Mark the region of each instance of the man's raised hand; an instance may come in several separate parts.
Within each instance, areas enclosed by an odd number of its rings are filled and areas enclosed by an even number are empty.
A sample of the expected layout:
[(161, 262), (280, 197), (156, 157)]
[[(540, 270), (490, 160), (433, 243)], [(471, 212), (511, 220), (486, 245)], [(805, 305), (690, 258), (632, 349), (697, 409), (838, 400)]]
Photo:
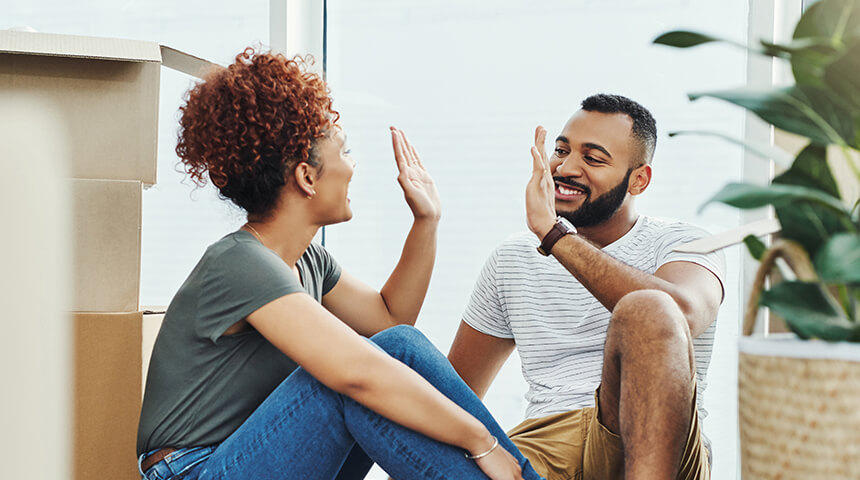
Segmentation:
[(549, 231), (555, 222), (556, 217), (554, 199), (554, 184), (545, 148), (546, 130), (543, 126), (538, 126), (535, 131), (534, 145), (530, 148), (533, 162), (532, 174), (526, 188), (526, 211), (528, 227), (541, 240)]

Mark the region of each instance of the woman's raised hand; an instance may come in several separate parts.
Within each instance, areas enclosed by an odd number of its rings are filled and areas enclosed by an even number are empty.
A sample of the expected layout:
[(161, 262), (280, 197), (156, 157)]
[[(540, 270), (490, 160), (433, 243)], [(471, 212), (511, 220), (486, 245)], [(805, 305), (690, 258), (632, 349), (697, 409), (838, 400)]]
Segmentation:
[(409, 141), (404, 132), (394, 127), (390, 127), (395, 158), (399, 172), (398, 181), (403, 190), (406, 201), (416, 219), (432, 219), (437, 220), (441, 215), (441, 208), (439, 196), (434, 181), (423, 165), (416, 150)]

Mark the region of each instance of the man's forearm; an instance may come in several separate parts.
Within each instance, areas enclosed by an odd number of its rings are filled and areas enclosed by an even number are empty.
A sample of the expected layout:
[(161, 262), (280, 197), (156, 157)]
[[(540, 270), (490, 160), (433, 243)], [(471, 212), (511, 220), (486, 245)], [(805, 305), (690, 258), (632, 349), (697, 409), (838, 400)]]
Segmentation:
[(382, 288), (380, 293), (393, 320), (399, 324), (414, 324), (426, 295), (435, 261), (437, 242), (438, 219), (416, 219), (406, 239), (399, 261)]
[(685, 292), (675, 284), (627, 265), (610, 256), (581, 236), (575, 235), (566, 235), (555, 244), (550, 253), (605, 307), (611, 312), (622, 297), (634, 291), (648, 289), (660, 290), (672, 296), (687, 318), (690, 324), (695, 316), (703, 314), (696, 309)]

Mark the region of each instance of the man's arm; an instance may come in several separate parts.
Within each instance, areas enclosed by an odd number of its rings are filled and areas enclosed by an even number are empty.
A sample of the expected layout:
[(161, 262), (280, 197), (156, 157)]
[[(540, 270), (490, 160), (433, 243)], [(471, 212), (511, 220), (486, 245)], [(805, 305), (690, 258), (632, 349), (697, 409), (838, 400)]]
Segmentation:
[(513, 339), (495, 337), (477, 331), (462, 320), (448, 355), (448, 359), (457, 372), (470, 388), (482, 399), (501, 368), (515, 347), (515, 343)]
[(567, 235), (556, 243), (551, 252), (554, 257), (575, 277), (611, 312), (615, 305), (623, 296), (634, 291), (648, 289), (659, 290), (669, 294), (680, 307), (686, 318), (692, 336), (696, 337), (707, 329), (716, 317), (722, 295), (722, 286), (716, 276), (703, 266), (688, 261), (677, 261), (668, 263), (660, 267), (653, 276), (618, 261), (583, 238), (575, 235)]

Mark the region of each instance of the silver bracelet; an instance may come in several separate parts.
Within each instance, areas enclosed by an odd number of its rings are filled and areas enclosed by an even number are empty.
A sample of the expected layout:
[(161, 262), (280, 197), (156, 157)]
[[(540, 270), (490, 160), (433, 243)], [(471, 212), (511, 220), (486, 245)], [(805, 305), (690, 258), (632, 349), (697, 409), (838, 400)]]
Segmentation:
[(470, 455), (469, 453), (465, 453), (465, 458), (472, 460), (476, 460), (487, 456), (493, 452), (499, 445), (499, 441), (497, 437), (493, 436), (494, 440), (493, 444), (487, 451), (477, 455)]

